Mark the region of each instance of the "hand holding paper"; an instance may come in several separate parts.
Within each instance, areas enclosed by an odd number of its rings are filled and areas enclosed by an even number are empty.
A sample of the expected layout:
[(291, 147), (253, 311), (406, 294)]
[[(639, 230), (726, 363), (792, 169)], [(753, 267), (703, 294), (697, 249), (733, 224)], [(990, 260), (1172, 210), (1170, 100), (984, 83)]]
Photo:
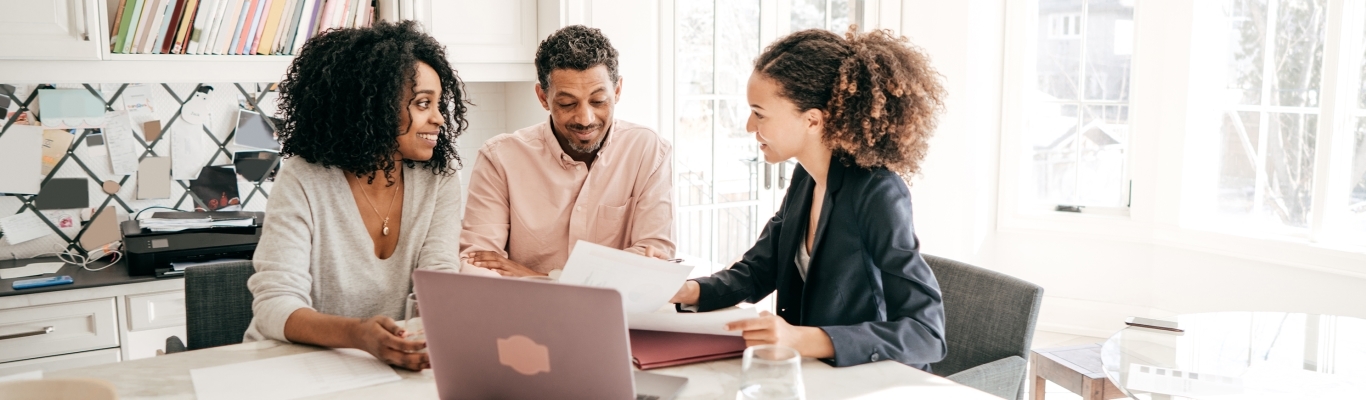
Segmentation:
[(666, 304), (691, 271), (692, 267), (643, 256), (580, 240), (574, 248), (559, 279), (561, 283), (617, 289), (622, 295), (626, 313), (647, 313), (655, 311)]

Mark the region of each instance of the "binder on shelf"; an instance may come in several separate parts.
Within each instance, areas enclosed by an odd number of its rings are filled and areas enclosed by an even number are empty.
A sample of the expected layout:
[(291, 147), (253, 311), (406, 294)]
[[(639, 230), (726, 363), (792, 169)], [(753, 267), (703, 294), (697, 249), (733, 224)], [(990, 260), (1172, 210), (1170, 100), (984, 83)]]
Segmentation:
[(645, 370), (742, 356), (746, 347), (743, 337), (641, 330), (631, 329), (629, 333), (632, 361), (640, 370)]

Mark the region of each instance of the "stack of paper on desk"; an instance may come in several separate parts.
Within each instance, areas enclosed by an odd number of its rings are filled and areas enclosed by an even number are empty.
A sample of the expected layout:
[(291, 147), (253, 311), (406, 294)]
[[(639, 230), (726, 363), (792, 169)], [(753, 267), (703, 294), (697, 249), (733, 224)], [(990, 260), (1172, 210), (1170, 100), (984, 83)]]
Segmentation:
[(139, 221), (139, 227), (155, 232), (172, 232), (193, 229), (200, 229), (230, 227), (246, 227), (255, 226), (256, 222), (253, 215), (245, 213), (223, 212), (206, 213), (202, 212), (193, 213), (187, 212), (158, 212), (153, 214), (151, 218), (144, 219)]

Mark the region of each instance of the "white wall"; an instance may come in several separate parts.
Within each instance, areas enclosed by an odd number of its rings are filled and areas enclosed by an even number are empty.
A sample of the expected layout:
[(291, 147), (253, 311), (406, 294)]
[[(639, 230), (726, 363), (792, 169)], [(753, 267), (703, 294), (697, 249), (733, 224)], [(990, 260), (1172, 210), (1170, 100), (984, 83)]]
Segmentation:
[[(1046, 289), (1040, 329), (1105, 337), (1123, 327), (1123, 318), (1131, 315), (1164, 317), (1172, 314), (1232, 310), (1294, 311), (1366, 317), (1366, 274), (1340, 267), (1343, 257), (1299, 257), (1319, 250), (1306, 245), (1276, 245), (1277, 257), (1254, 255), (1266, 249), (1225, 245), (1216, 247), (1188, 240), (1193, 235), (1179, 226), (1180, 192), (1153, 182), (1180, 181), (1183, 171), (1186, 93), (1167, 87), (1185, 87), (1187, 68), (1181, 68), (1189, 50), (1189, 31), (1167, 30), (1155, 40), (1136, 43), (1136, 57), (1161, 57), (1165, 65), (1135, 62), (1135, 70), (1158, 68), (1167, 85), (1134, 85), (1135, 115), (1146, 115), (1134, 121), (1136, 165), (1148, 167), (1134, 170), (1135, 190), (1132, 217), (1116, 221), (1099, 220), (1017, 219), (1009, 227), (1001, 227), (997, 206), (1001, 124), (1004, 19), (1007, 0), (971, 0), (957, 1), (907, 0), (902, 3), (902, 32), (931, 55), (950, 92), (947, 113), (943, 116), (922, 171), (912, 188), (918, 234), (925, 252), (967, 261), (1039, 284)], [(1136, 19), (1163, 22), (1173, 7), (1190, 7), (1183, 1), (1141, 3)], [(1153, 105), (1140, 113), (1138, 102)]]

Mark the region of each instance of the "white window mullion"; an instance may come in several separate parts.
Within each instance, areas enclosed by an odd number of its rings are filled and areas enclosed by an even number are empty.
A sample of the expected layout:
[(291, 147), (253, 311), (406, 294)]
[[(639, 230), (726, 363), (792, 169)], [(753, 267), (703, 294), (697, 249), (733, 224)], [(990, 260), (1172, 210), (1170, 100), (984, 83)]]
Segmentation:
[[(1279, 0), (1267, 1), (1266, 28), (1263, 41), (1262, 65), (1262, 85), (1260, 93), (1260, 106), (1271, 106), (1272, 86), (1277, 80), (1275, 57), (1275, 43), (1277, 32), (1277, 19)], [(1255, 171), (1253, 205), (1251, 212), (1252, 216), (1261, 216), (1263, 212), (1265, 199), (1268, 189), (1269, 172), (1266, 168), (1268, 132), (1272, 121), (1270, 112), (1263, 109), (1259, 114), (1259, 132), (1256, 149), (1254, 171)]]
[(1343, 232), (1335, 224), (1345, 217), (1348, 196), (1351, 164), (1353, 160), (1356, 100), (1360, 86), (1360, 66), (1362, 54), (1363, 10), (1366, 6), (1362, 1), (1328, 0), (1328, 16), (1324, 52), (1324, 63), (1321, 100), (1322, 111), (1320, 115), (1314, 175), (1314, 194), (1310, 225), (1312, 242), (1330, 241)]

